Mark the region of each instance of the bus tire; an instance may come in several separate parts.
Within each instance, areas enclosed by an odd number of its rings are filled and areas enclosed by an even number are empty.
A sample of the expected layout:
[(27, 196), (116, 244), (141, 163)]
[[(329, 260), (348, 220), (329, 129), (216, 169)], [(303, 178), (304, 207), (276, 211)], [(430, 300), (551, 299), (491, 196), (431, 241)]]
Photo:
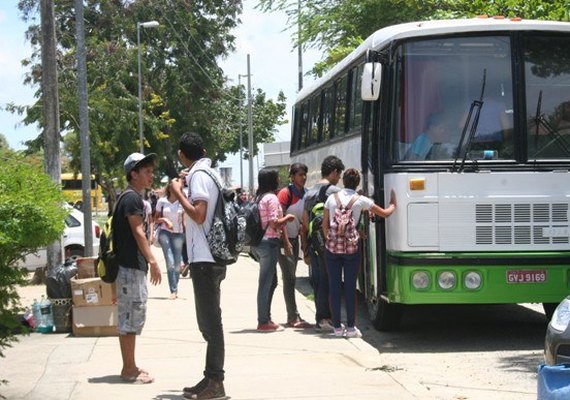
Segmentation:
[(398, 329), (400, 324), (403, 312), (403, 306), (399, 304), (389, 303), (381, 298), (376, 301), (367, 301), (370, 320), (375, 328), (380, 331), (390, 331)]
[(550, 321), (555, 310), (558, 305), (558, 303), (542, 303), (543, 308), (545, 313), (545, 316), (548, 322)]

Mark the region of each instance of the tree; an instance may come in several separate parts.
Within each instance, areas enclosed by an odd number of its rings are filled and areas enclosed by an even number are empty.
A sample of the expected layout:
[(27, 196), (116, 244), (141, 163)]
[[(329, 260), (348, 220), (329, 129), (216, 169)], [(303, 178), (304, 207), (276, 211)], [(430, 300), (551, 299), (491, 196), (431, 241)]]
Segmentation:
[(60, 237), (64, 229), (64, 219), (67, 213), (61, 205), (64, 201), (59, 188), (43, 171), (40, 162), (26, 159), (14, 152), (3, 154), (3, 160), (0, 164), (0, 218), (2, 225), (0, 232), (0, 357), (4, 356), (2, 348), (11, 347), (11, 343), (18, 339), (12, 335), (12, 330), (20, 325), (18, 314), (22, 309), (16, 286), (26, 284), (27, 271), (14, 265), (28, 254), (51, 243)]
[[(107, 188), (107, 197), (112, 200), (117, 178), (123, 179), (122, 164), (128, 154), (138, 150), (138, 90), (136, 32), (137, 22), (157, 20), (161, 26), (152, 30), (141, 29), (144, 134), (146, 151), (159, 153), (159, 169), (173, 175), (177, 169), (176, 146), (179, 137), (190, 129), (203, 136), (209, 156), (215, 161), (225, 160), (225, 154), (238, 148), (238, 124), (228, 122), (236, 120), (232, 103), (237, 104), (234, 88), (227, 86), (226, 79), (216, 60), (233, 50), (234, 37), (231, 32), (238, 23), (242, 7), (241, 0), (212, 0), (193, 2), (185, 0), (171, 0), (160, 2), (149, 0), (125, 1), (89, 0), (85, 10), (91, 153), (92, 169), (97, 181)], [(58, 23), (60, 98), (61, 121), (65, 135), (65, 151), (69, 154), (71, 168), (76, 172), (80, 169), (78, 106), (75, 65), (75, 25), (73, 0), (56, 0), (55, 12)], [(255, 128), (259, 133), (255, 140), (272, 141), (275, 124), (283, 123), (284, 104), (280, 114), (276, 112), (283, 99), (267, 100), (264, 93), (257, 91), (256, 100), (260, 100), (258, 110), (264, 117), (256, 118), (264, 124)], [(31, 23), (27, 34), (35, 50), (30, 59), (24, 62), (31, 68), (26, 82), (36, 86), (40, 77), (37, 61), (39, 33), (31, 18), (38, 0), (20, 0), (19, 6), (25, 19)], [(26, 123), (41, 122), (41, 108), (34, 105), (28, 108), (13, 107), (14, 111), (24, 112)], [(27, 143), (30, 149), (37, 149), (41, 144), (39, 138)]]
[[(306, 0), (301, 2), (302, 6), (300, 15), (298, 15), (297, 0), (259, 0), (259, 7), (266, 12), (281, 10), (286, 12), (289, 18), (287, 28), (291, 29), (295, 45), (322, 50), (325, 56), (313, 69), (312, 73), (320, 76), (347, 55), (365, 39), (377, 30), (390, 25), (421, 20), (456, 18), (469, 18), (484, 14), (492, 16), (519, 17), (527, 19), (537, 19), (566, 21), (570, 19), (566, 0), (382, 0), (339, 1), (331, 0)], [(301, 28), (299, 38), (297, 28), (299, 23)]]

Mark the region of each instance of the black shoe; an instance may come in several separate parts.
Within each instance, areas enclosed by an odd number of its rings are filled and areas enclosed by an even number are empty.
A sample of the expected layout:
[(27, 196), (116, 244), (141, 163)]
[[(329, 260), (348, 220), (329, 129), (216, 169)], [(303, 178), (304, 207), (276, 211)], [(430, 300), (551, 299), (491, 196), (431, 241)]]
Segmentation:
[(192, 387), (184, 387), (183, 389), (183, 393), (186, 394), (194, 394), (201, 391), (208, 386), (208, 378), (204, 377), (203, 379), (194, 386)]
[(219, 381), (212, 379), (206, 379), (207, 383), (206, 387), (199, 391), (194, 393), (184, 392), (183, 395), (184, 398), (198, 400), (225, 400), (227, 399), (223, 385), (223, 381)]

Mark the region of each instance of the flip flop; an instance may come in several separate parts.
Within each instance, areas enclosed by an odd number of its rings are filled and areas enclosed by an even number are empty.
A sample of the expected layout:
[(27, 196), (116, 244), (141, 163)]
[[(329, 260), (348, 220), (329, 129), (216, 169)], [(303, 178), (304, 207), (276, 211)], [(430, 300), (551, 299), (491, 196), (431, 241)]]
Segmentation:
[(149, 384), (153, 382), (154, 382), (154, 378), (149, 375), (145, 372), (144, 371), (140, 371), (138, 375), (129, 377), (125, 377), (121, 376), (121, 380), (126, 383), (137, 384)]

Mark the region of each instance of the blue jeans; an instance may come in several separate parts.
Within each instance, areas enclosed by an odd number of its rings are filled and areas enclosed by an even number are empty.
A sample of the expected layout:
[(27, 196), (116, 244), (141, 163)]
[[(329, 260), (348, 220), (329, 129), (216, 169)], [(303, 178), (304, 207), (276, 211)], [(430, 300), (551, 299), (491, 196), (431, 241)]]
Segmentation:
[(220, 303), (221, 295), (221, 283), (226, 275), (226, 266), (220, 266), (213, 263), (191, 263), (190, 267), (192, 275), (192, 279), (197, 322), (200, 332), (207, 343), (206, 360), (206, 364), (204, 372), (204, 376), (210, 379), (219, 380), (224, 380), (224, 374), (225, 346)]
[(277, 276), (276, 269), (280, 248), (280, 240), (276, 238), (262, 240), (258, 246), (252, 247), (260, 264), (260, 269), (258, 283), (257, 302), (258, 324), (265, 324), (271, 321), (271, 304), (273, 295), (277, 285)]
[(289, 238), (293, 248), (291, 257), (280, 253), (278, 257), (279, 264), (282, 272), (283, 291), (287, 313), (287, 322), (295, 322), (300, 317), (298, 312), (295, 295), (296, 275), (296, 270), (299, 254), (299, 238)]
[(180, 275), (180, 266), (182, 259), (182, 251), (185, 240), (185, 236), (184, 233), (174, 233), (164, 229), (160, 229), (158, 237), (158, 240), (162, 248), (166, 264), (168, 281), (171, 294), (172, 293), (177, 293), (177, 289)]
[(332, 311), (332, 321), (335, 328), (341, 328), (341, 307), (342, 285), (342, 277), (344, 272), (344, 294), (346, 307), (347, 327), (355, 327), (356, 307), (356, 286), (358, 273), (360, 265), (360, 251), (353, 254), (336, 254), (326, 250), (325, 252), (326, 264), (329, 276), (330, 296), (330, 303)]
[(331, 314), (329, 304), (329, 282), (325, 264), (324, 256), (320, 257), (311, 252), (310, 253), (310, 257), (312, 278), (312, 282), (314, 293), (316, 313), (316, 322), (318, 323), (323, 319), (331, 319)]

